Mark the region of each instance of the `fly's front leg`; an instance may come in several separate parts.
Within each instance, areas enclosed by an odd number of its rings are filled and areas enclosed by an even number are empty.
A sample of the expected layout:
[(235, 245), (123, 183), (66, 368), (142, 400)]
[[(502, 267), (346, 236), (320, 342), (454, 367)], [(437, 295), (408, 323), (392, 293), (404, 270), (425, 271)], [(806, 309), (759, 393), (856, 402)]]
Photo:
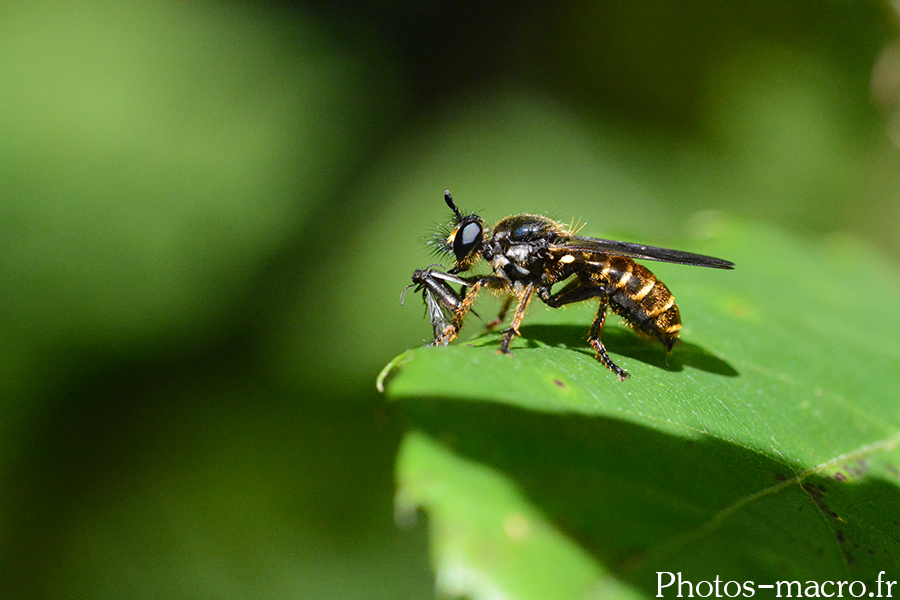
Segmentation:
[(519, 295), (516, 311), (509, 329), (505, 330), (500, 350), (503, 354), (511, 354), (509, 350), (509, 345), (514, 337), (520, 335), (519, 328), (532, 295), (534, 288), (534, 283), (529, 283)]
[(487, 282), (483, 279), (479, 279), (471, 284), (465, 295), (461, 300), (455, 309), (451, 321), (435, 339), (434, 344), (438, 346), (442, 346), (447, 345), (457, 337), (461, 329), (466, 315), (471, 309), (480, 290)]

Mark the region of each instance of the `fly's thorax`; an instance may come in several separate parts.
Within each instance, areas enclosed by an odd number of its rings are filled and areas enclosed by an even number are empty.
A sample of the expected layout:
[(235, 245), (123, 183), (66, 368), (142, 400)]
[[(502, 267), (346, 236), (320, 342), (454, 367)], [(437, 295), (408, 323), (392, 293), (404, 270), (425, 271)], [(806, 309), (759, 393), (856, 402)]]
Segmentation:
[(494, 237), (505, 240), (511, 243), (526, 243), (541, 240), (549, 241), (555, 239), (565, 231), (564, 226), (557, 222), (541, 215), (521, 214), (506, 217), (497, 222), (493, 227)]
[(542, 277), (550, 262), (550, 258), (547, 249), (560, 235), (560, 225), (551, 219), (537, 215), (522, 214), (504, 218), (497, 223), (485, 247), (491, 256), (490, 262), (495, 273), (512, 281), (519, 280), (536, 280)]

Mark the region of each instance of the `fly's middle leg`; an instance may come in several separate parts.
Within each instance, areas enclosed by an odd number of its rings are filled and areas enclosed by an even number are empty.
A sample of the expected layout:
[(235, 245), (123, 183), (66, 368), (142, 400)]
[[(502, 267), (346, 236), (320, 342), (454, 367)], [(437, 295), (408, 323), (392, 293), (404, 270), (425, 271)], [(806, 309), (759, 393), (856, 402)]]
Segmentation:
[(509, 350), (509, 345), (513, 338), (520, 335), (519, 327), (523, 318), (528, 305), (531, 299), (535, 284), (529, 283), (520, 294), (515, 314), (512, 321), (510, 328), (504, 331), (504, 335), (501, 344), (500, 352), (507, 354), (511, 354)]

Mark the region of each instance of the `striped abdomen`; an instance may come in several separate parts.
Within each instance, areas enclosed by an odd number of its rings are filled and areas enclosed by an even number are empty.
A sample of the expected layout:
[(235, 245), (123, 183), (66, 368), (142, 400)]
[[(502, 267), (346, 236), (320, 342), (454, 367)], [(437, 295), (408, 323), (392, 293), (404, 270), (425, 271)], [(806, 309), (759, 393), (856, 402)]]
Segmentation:
[(627, 257), (615, 256), (607, 256), (605, 261), (592, 263), (600, 268), (591, 273), (591, 279), (607, 288), (612, 290), (609, 299), (611, 309), (637, 331), (659, 339), (670, 351), (676, 340), (681, 326), (680, 314), (674, 298), (669, 290), (651, 271)]

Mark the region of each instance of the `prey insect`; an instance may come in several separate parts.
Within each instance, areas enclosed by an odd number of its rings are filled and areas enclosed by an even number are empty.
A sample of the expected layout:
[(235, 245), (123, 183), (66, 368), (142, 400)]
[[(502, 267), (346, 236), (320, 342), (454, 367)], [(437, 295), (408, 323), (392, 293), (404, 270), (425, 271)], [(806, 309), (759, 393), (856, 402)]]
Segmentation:
[(429, 345), (447, 345), (449, 340), (443, 342), (442, 333), (449, 325), (454, 313), (459, 307), (462, 301), (460, 295), (446, 283), (452, 282), (462, 285), (463, 292), (469, 282), (455, 275), (446, 272), (433, 270), (433, 268), (440, 265), (434, 264), (425, 269), (418, 269), (413, 272), (412, 283), (404, 289), (401, 295), (401, 307), (403, 304), (405, 295), (409, 288), (415, 286), (415, 292), (422, 292), (428, 315), (433, 328), (434, 340)]
[[(488, 229), (478, 214), (463, 214), (446, 190), (445, 202), (453, 212), (453, 222), (439, 231), (431, 242), (437, 253), (452, 256), (454, 264), (446, 273), (432, 268), (414, 271), (413, 284), (423, 292), (435, 335), (433, 345), (447, 345), (456, 338), (480, 291), (486, 288), (506, 296), (499, 316), (491, 325), (501, 322), (515, 300), (515, 311), (509, 328), (502, 332), (500, 351), (508, 354), (510, 343), (520, 332), (520, 326), (530, 302), (536, 297), (553, 309), (577, 302), (596, 300), (599, 308), (588, 332), (588, 341), (600, 362), (623, 380), (630, 375), (612, 361), (601, 339), (607, 310), (614, 312), (641, 335), (659, 340), (670, 353), (682, 327), (679, 309), (671, 292), (651, 271), (634, 260), (639, 259), (722, 269), (734, 269), (732, 262), (704, 255), (626, 242), (578, 236), (565, 225), (540, 215), (522, 214), (505, 217)], [(491, 275), (460, 275), (472, 269), (483, 259), (490, 267)], [(460, 293), (454, 292), (449, 283), (462, 285)], [(552, 291), (553, 285), (564, 284), (557, 292)]]

